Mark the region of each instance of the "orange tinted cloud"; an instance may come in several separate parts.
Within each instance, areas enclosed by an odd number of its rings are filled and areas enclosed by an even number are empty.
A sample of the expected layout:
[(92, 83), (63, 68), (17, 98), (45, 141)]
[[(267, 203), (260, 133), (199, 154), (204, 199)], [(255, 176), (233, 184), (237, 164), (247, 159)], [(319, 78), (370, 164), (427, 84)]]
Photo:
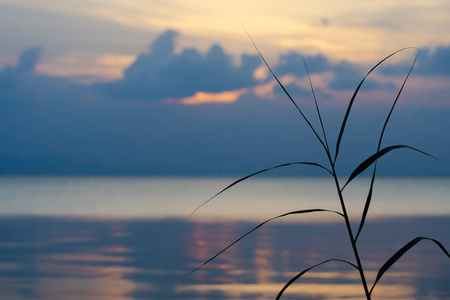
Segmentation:
[(36, 70), (39, 73), (57, 77), (70, 77), (79, 78), (76, 81), (87, 84), (100, 81), (112, 81), (117, 80), (123, 77), (123, 70), (131, 64), (132, 64), (136, 57), (131, 55), (126, 55), (106, 54), (98, 55), (91, 53), (82, 53), (78, 52), (48, 60), (38, 64)]
[(194, 96), (189, 97), (181, 99), (178, 103), (185, 105), (196, 105), (210, 103), (232, 103), (236, 101), (241, 96), (248, 91), (245, 89), (239, 89), (239, 90), (220, 92), (218, 93), (196, 92)]

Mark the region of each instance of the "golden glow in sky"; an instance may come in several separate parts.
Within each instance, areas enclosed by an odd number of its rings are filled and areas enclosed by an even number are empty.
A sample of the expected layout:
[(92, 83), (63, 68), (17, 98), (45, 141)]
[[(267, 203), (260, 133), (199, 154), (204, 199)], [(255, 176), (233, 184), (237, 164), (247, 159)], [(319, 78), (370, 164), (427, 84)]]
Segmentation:
[[(447, 30), (450, 26), (450, 2), (445, 0), (411, 1), (358, 1), (354, 0), (342, 1), (295, 1), (291, 0), (279, 1), (260, 0), (238, 1), (208, 1), (204, 0), (194, 1), (169, 0), (161, 1), (131, 0), (94, 0), (72, 1), (50, 0), (0, 0), (0, 6), (26, 9), (31, 18), (24, 21), (41, 30), (40, 34), (53, 41), (57, 48), (58, 35), (47, 29), (39, 28), (39, 23), (32, 24), (33, 15), (44, 12), (51, 13), (54, 18), (54, 27), (58, 27), (58, 23), (69, 17), (81, 17), (107, 24), (115, 24), (141, 33), (135, 37), (126, 36), (128, 42), (120, 43), (120, 49), (114, 48), (107, 52), (98, 50), (95, 59), (88, 58), (90, 47), (96, 47), (95, 43), (113, 43), (114, 41), (103, 36), (96, 37), (86, 45), (86, 41), (92, 33), (85, 29), (76, 36), (70, 36), (75, 48), (85, 45), (84, 49), (76, 49), (42, 61), (41, 72), (63, 76), (84, 74), (107, 80), (120, 77), (121, 71), (132, 60), (131, 56), (141, 53), (152, 39), (169, 28), (178, 30), (181, 34), (176, 48), (194, 47), (204, 51), (214, 43), (220, 43), (228, 53), (237, 54), (255, 52), (242, 26), (246, 27), (270, 62), (274, 62), (280, 53), (284, 53), (290, 50), (300, 51), (306, 54), (314, 54), (321, 53), (335, 60), (345, 60), (370, 63), (386, 54), (406, 46), (425, 47), (435, 47), (439, 45), (449, 45), (450, 39)], [(67, 64), (67, 60), (77, 61), (64, 71), (60, 70)], [(144, 41), (141, 36), (148, 31), (148, 38)], [(23, 46), (31, 46), (21, 39)], [(2, 44), (15, 42), (2, 40)], [(109, 60), (109, 66), (105, 65), (105, 60)], [(105, 59), (97, 58), (104, 54)], [(116, 56), (117, 60), (107, 59)]]
[(100, 0), (68, 1), (46, 0), (40, 1), (18, 0), (1, 0), (0, 3), (42, 11), (48, 11), (70, 15), (79, 15), (111, 21), (127, 26), (152, 31), (162, 31), (168, 28), (174, 28), (186, 35), (212, 40), (226, 44), (231, 41), (238, 43), (249, 43), (241, 27), (242, 22), (259, 42), (274, 47), (302, 48), (306, 51), (319, 51), (332, 52), (341, 57), (348, 57), (353, 54), (367, 55), (361, 52), (370, 51), (407, 44), (412, 46), (433, 45), (450, 42), (447, 31), (450, 20), (450, 2), (443, 0), (415, 1), (358, 1), (354, 0), (342, 1), (271, 1), (267, 0), (231, 1), (219, 0), (214, 2), (203, 0), (189, 2), (178, 0), (164, 1), (126, 0)]

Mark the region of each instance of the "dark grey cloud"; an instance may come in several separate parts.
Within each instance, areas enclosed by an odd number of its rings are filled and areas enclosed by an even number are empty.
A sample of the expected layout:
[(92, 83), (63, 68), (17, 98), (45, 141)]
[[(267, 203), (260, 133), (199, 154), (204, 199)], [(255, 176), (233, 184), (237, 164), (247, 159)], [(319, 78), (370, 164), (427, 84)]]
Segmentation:
[[(0, 73), (0, 174), (141, 174), (164, 175), (215, 174), (226, 175), (244, 174), (284, 162), (303, 160), (323, 162), (324, 156), (320, 146), (291, 103), (260, 99), (248, 92), (233, 104), (185, 106), (157, 101), (130, 102), (102, 93), (103, 85), (98, 84), (95, 88), (75, 83), (67, 79), (41, 75), (34, 71), (39, 61), (41, 49), (29, 48), (20, 55), (16, 65), (3, 68)], [(112, 84), (141, 84), (145, 81), (156, 90), (163, 82), (173, 90), (159, 89), (159, 99), (173, 98), (178, 86), (185, 93), (198, 91), (202, 86), (191, 87), (190, 83), (207, 82), (212, 91), (221, 91), (238, 86), (233, 76), (248, 84), (256, 84), (250, 76), (261, 60), (254, 56), (243, 56), (240, 65), (233, 65), (230, 58), (220, 46), (212, 46), (205, 55), (194, 49), (185, 49), (176, 55), (173, 50), (176, 33), (168, 31), (151, 45), (150, 53), (141, 55), (126, 72), (125, 79)], [(450, 162), (447, 156), (450, 151), (446, 130), (450, 126), (449, 109), (441, 106), (437, 108), (410, 107), (405, 105), (395, 112), (385, 139), (386, 143), (408, 144), (440, 157), (439, 165), (426, 159), (417, 158), (417, 153), (405, 151), (392, 156), (395, 167), (383, 172), (399, 174), (449, 174)], [(355, 162), (369, 156), (376, 147), (376, 138), (385, 115), (374, 103), (373, 107), (355, 106), (349, 118), (348, 129), (343, 139), (339, 168), (345, 172), (355, 167)], [(366, 70), (351, 63), (330, 63), (326, 58), (317, 56), (318, 66), (313, 72), (330, 71), (334, 73), (355, 74), (352, 82), (335, 83), (337, 88), (344, 86), (354, 89)], [(322, 116), (332, 145), (332, 133), (337, 134), (346, 107), (340, 105), (328, 106), (321, 102)], [(311, 97), (310, 91), (288, 84), (287, 89), (296, 97)], [(302, 107), (308, 116), (316, 116), (313, 101), (304, 101)], [(311, 174), (311, 168), (293, 168), (282, 174)], [(367, 122), (373, 122), (379, 125), (376, 130), (368, 129)], [(443, 100), (449, 93), (432, 96)], [(419, 100), (427, 95), (413, 95)], [(130, 94), (122, 94), (123, 98), (130, 99)], [(319, 101), (324, 99), (317, 89)], [(158, 81), (157, 74), (167, 81)], [(141, 87), (140, 93), (146, 92), (145, 87)], [(170, 78), (175, 85), (167, 84)], [(206, 70), (210, 78), (205, 77)]]
[[(332, 71), (334, 75), (334, 79), (330, 82), (329, 87), (333, 90), (355, 90), (359, 84), (366, 74), (362, 66), (345, 61), (342, 61), (332, 66)], [(364, 82), (362, 88), (366, 90), (389, 89), (394, 89), (396, 85), (392, 84), (382, 84), (375, 81), (368, 77)]]
[[(287, 84), (289, 85), (284, 85), (285, 88), (289, 94), (294, 100), (294, 101), (307, 99), (311, 100), (314, 99), (313, 96), (311, 89), (305, 89), (295, 84)], [(314, 88), (314, 93), (318, 101), (328, 100), (332, 99), (332, 95), (325, 93), (322, 89), (318, 88)], [(274, 93), (278, 95), (282, 95), (284, 96), (286, 95), (283, 89), (281, 89), (278, 85), (274, 87)]]
[[(417, 62), (412, 73), (416, 74), (434, 76), (450, 76), (450, 46), (439, 46), (433, 50), (429, 48), (420, 49), (421, 51), (418, 57)], [(393, 64), (387, 65), (380, 67), (380, 71), (382, 74), (397, 75), (404, 75), (409, 69), (412, 63), (412, 59), (408, 61), (397, 64)]]
[(170, 98), (176, 98), (192, 96), (196, 91), (211, 92), (219, 92), (257, 85), (257, 81), (253, 77), (253, 73), (260, 64), (260, 59), (256, 56), (242, 55), (240, 65), (235, 66), (230, 55), (226, 54), (220, 45), (214, 45), (203, 55), (195, 49), (185, 49), (179, 54), (174, 53), (175, 42), (178, 32), (170, 30), (164, 33), (153, 42), (150, 48), (150, 53), (141, 54), (129, 68), (125, 70), (123, 79), (106, 85), (102, 88), (107, 96), (127, 99), (160, 100)]
[(29, 48), (24, 51), (23, 51), (15, 68), (16, 71), (20, 73), (26, 73), (33, 72), (42, 54), (42, 50), (41, 47), (32, 47), (34, 48)]
[(24, 84), (29, 75), (34, 73), (37, 64), (42, 54), (42, 48), (38, 46), (25, 49), (20, 55), (18, 61), (14, 67), (9, 65), (0, 70), (0, 88), (2, 91), (4, 100), (8, 99), (8, 93), (12, 91), (15, 88), (19, 87), (20, 84)]
[(333, 81), (330, 83), (330, 87), (334, 90), (338, 90), (355, 89), (360, 81), (361, 81), (364, 75), (362, 71), (360, 66), (357, 66), (347, 61), (343, 61), (333, 66), (333, 73), (335, 77)]
[[(288, 52), (290, 53), (280, 55), (279, 60), (274, 70), (277, 75), (282, 75), (291, 74), (296, 76), (300, 78), (306, 76), (305, 68), (302, 56), (300, 53), (294, 52)], [(330, 64), (328, 60), (325, 56), (320, 54), (313, 56), (305, 56), (305, 60), (310, 74), (319, 73), (324, 72), (329, 70)]]
[[(180, 34), (176, 31), (168, 30), (161, 35), (150, 45), (148, 53), (140, 54), (134, 63), (124, 71), (124, 78), (115, 82), (95, 85), (100, 90), (107, 96), (121, 99), (162, 100), (170, 98), (179, 98), (193, 96), (197, 91), (210, 92), (222, 92), (247, 87), (252, 87), (261, 83), (252, 76), (254, 72), (261, 64), (261, 60), (258, 56), (245, 54), (241, 56), (239, 65), (233, 64), (232, 57), (226, 53), (220, 45), (216, 44), (212, 46), (204, 54), (193, 48), (184, 49), (179, 53), (175, 53), (176, 38)], [(334, 79), (328, 87), (332, 90), (342, 90), (355, 89), (365, 74), (365, 66), (346, 61), (332, 62), (325, 56), (321, 54), (305, 56), (305, 60), (310, 74), (333, 73)], [(279, 61), (273, 68), (277, 76), (292, 75), (303, 79), (306, 75), (304, 62), (301, 54), (296, 52), (290, 52), (279, 56)], [(369, 78), (365, 82), (363, 88), (367, 90), (395, 88), (393, 84), (381, 84)]]
[[(25, 96), (32, 101), (25, 101), (19, 97), (10, 103), (11, 107), (5, 110), (5, 102), (0, 103), (0, 138), (2, 145), (0, 152), (0, 174), (116, 174), (171, 175), (242, 175), (285, 162), (302, 160), (326, 163), (324, 153), (305, 123), (288, 100), (282, 104), (256, 99), (249, 95), (234, 104), (226, 105), (204, 105), (188, 107), (149, 101), (136, 105), (117, 99), (91, 99), (91, 95), (79, 92), (71, 97), (69, 89), (61, 89), (48, 94), (41, 98), (29, 93)], [(450, 164), (446, 154), (450, 148), (448, 141), (439, 137), (436, 130), (450, 126), (448, 115), (449, 111), (442, 108), (438, 110), (414, 111), (406, 109), (396, 111), (395, 122), (391, 122), (386, 138), (387, 143), (409, 144), (440, 157), (439, 164), (406, 150), (394, 153), (380, 162), (380, 173), (390, 172), (397, 174), (444, 174)], [(348, 128), (342, 143), (342, 151), (338, 164), (339, 170), (347, 173), (376, 149), (377, 135), (380, 131), (368, 129), (368, 123), (382, 124), (383, 116), (381, 109), (355, 109), (350, 116)], [(328, 133), (336, 133), (346, 107), (327, 107), (321, 102), (322, 115)], [(273, 173), (294, 175), (305, 174), (324, 175), (320, 170), (312, 168), (291, 167)], [(302, 109), (317, 123), (312, 101), (302, 104)], [(391, 160), (395, 167), (388, 167)], [(38, 88), (37, 93), (46, 92)]]
[[(311, 90), (305, 89), (297, 85), (293, 84), (287, 84), (289, 85), (284, 85), (284, 86), (290, 95), (294, 98), (305, 98), (312, 97), (312, 93)], [(278, 85), (274, 87), (274, 92), (279, 95), (285, 95), (285, 93)]]
[(438, 46), (435, 50), (425, 49), (420, 53), (417, 69), (414, 71), (420, 74), (450, 76), (450, 46)]
[(5, 85), (6, 82), (10, 82), (18, 77), (34, 72), (37, 64), (42, 54), (42, 48), (37, 46), (38, 47), (33, 47), (25, 49), (20, 55), (15, 67), (9, 65), (0, 70), (0, 85)]
[[(337, 62), (330, 62), (328, 58), (323, 55), (319, 54), (314, 56), (305, 56), (305, 60), (310, 74), (318, 74), (326, 72), (332, 72), (335, 78), (330, 82), (329, 87), (332, 90), (350, 90), (355, 89), (364, 76), (366, 71), (366, 67), (359, 64), (349, 62), (344, 60)], [(290, 74), (300, 78), (302, 78), (306, 76), (305, 68), (301, 54), (296, 52), (290, 52), (287, 54), (280, 55), (279, 61), (274, 69), (277, 76)], [(365, 90), (386, 89), (392, 89), (396, 86), (392, 84), (383, 84), (379, 83), (367, 77), (363, 86)]]

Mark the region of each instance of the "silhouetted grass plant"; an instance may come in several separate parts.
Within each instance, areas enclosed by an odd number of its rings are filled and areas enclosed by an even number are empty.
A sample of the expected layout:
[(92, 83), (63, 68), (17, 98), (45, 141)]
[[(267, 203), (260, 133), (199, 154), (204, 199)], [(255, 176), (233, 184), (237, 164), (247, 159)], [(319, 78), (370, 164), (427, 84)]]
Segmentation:
[[(323, 149), (328, 161), (328, 166), (313, 162), (303, 161), (290, 162), (278, 165), (252, 173), (233, 182), (196, 208), (188, 217), (188, 219), (201, 207), (235, 185), (256, 175), (280, 168), (293, 165), (308, 165), (323, 169), (333, 178), (341, 208), (341, 212), (319, 208), (298, 210), (285, 213), (266, 220), (240, 237), (218, 253), (189, 273), (189, 275), (206, 265), (242, 239), (268, 222), (291, 215), (296, 215), (323, 212), (333, 213), (339, 215), (345, 223), (354, 257), (354, 262), (336, 258), (332, 258), (318, 263), (302, 271), (290, 279), (282, 288), (276, 298), (279, 300), (288, 287), (307, 272), (321, 265), (331, 262), (337, 262), (350, 265), (358, 271), (366, 298), (370, 299), (375, 286), (386, 272), (408, 251), (421, 241), (428, 240), (436, 244), (450, 259), (450, 254), (440, 242), (428, 237), (416, 237), (405, 245), (388, 259), (381, 267), (371, 287), (369, 287), (361, 261), (358, 246), (358, 239), (364, 227), (372, 199), (373, 188), (377, 171), (377, 161), (388, 153), (395, 150), (406, 149), (418, 152), (424, 155), (437, 159), (433, 156), (416, 148), (406, 145), (393, 145), (382, 148), (382, 143), (385, 132), (393, 111), (415, 64), (420, 51), (415, 48), (404, 48), (394, 52), (382, 59), (365, 75), (356, 88), (351, 98), (341, 125), (334, 151), (334, 156), (331, 152), (314, 89), (304, 57), (303, 62), (309, 82), (320, 126), (320, 135), (272, 70), (249, 34), (249, 37), (262, 60), (272, 75), (314, 134)], [(357, 96), (367, 77), (384, 62), (396, 54), (409, 49), (417, 51), (414, 59), (398, 91), (383, 125), (378, 141), (376, 152), (360, 163), (342, 185), (335, 167), (340, 151), (342, 139), (344, 135), (348, 119)], [(373, 164), (373, 169), (368, 192), (364, 207), (356, 234), (353, 232), (343, 195), (344, 189), (358, 176)]]

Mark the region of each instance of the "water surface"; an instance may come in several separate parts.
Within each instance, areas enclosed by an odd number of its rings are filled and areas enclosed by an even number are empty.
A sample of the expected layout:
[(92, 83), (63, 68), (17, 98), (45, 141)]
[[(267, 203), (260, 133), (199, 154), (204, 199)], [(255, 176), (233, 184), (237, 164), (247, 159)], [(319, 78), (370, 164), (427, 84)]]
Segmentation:
[[(252, 227), (253, 223), (230, 222), (226, 223), (199, 223), (170, 220), (118, 220), (70, 219), (43, 217), (2, 217), (0, 221), (2, 232), (0, 240), (0, 298), (12, 300), (23, 299), (201, 299), (274, 299), (283, 284), (300, 271), (329, 258), (352, 259), (347, 237), (343, 227), (335, 224), (276, 224), (265, 227), (251, 235), (197, 272), (189, 276), (183, 276), (225, 247), (228, 243)], [(450, 299), (450, 274), (449, 261), (434, 244), (425, 241), (411, 251), (381, 280), (374, 293), (374, 299)], [(428, 217), (378, 221), (369, 223), (359, 245), (370, 283), (381, 264), (404, 244), (417, 235), (431, 235), (445, 244), (450, 245), (448, 233), (450, 218)], [(357, 271), (344, 264), (331, 263), (313, 270), (291, 287), (284, 299), (363, 299)]]
[[(333, 192), (324, 178), (263, 178), (237, 186), (203, 208), (187, 222), (183, 219), (199, 204), (229, 183), (229, 179), (171, 178), (2, 177), (0, 183), (0, 299), (85, 299), (89, 300), (106, 299), (225, 299), (273, 299), (287, 281), (301, 271), (326, 259), (335, 258), (353, 261), (346, 231), (339, 217), (332, 214), (319, 214), (306, 218), (290, 218), (283, 222), (269, 223), (247, 237), (191, 276), (184, 276), (266, 218), (289, 210), (316, 207), (340, 209)], [(414, 178), (410, 179), (384, 178), (376, 186), (372, 213), (358, 243), (369, 283), (373, 283), (378, 270), (391, 255), (416, 236), (425, 236), (438, 239), (449, 249), (450, 239), (449, 179)], [(400, 299), (421, 300), (450, 299), (450, 261), (433, 242), (423, 241), (418, 244), (390, 269), (375, 288), (373, 299)], [(330, 263), (312, 270), (289, 288), (283, 299), (360, 299), (364, 297), (358, 274), (353, 268), (341, 263)], [(367, 181), (362, 180), (344, 192), (356, 222), (365, 196)]]
[[(134, 177), (0, 177), (0, 215), (80, 216), (113, 218), (164, 218), (171, 217), (184, 218), (199, 205), (234, 181), (239, 178), (194, 178)], [(272, 216), (294, 210), (312, 208), (321, 208), (341, 210), (333, 180), (327, 177), (255, 177), (234, 186), (206, 205), (194, 215), (194, 219), (224, 219), (261, 221)], [(376, 181), (370, 214), (374, 217), (387, 216), (441, 215), (450, 215), (450, 178), (385, 178), (381, 177)], [(369, 178), (356, 179), (345, 189), (344, 193), (350, 213), (358, 218), (366, 200)], [(320, 221), (327, 220), (329, 216), (318, 215), (313, 218)]]

